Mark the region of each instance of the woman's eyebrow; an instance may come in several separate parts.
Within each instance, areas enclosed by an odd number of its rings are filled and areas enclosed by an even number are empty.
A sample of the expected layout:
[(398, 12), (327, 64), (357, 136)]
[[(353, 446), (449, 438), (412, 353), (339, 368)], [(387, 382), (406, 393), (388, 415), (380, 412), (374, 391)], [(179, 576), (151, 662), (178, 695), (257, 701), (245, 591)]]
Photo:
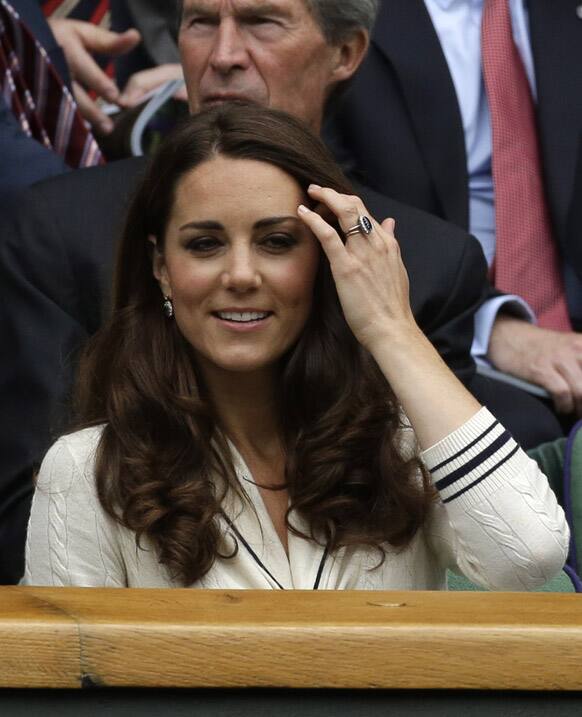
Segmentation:
[(179, 231), (186, 229), (194, 229), (217, 230), (223, 230), (224, 226), (220, 222), (213, 220), (206, 220), (202, 221), (195, 221), (189, 222), (179, 227)]
[[(263, 228), (291, 221), (295, 223), (301, 223), (299, 219), (292, 215), (284, 215), (282, 216), (267, 217), (256, 221), (253, 225), (253, 228)], [(201, 221), (191, 221), (179, 227), (179, 231), (187, 229), (222, 230), (224, 230), (224, 225), (216, 220), (203, 220)]]
[(302, 223), (296, 216), (290, 215), (285, 215), (283, 216), (277, 216), (264, 218), (259, 220), (253, 224), (253, 228), (263, 228), (289, 221), (293, 221), (295, 223)]

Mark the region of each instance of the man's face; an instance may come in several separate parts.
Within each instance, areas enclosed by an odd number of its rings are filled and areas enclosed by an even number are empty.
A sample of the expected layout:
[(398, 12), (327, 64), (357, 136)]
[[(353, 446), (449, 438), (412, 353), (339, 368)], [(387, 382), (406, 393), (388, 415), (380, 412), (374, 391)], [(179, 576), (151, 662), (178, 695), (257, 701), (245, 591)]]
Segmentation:
[(341, 50), (327, 43), (319, 27), (302, 0), (184, 0), (184, 9), (179, 38), (179, 43), (191, 110), (195, 113), (214, 103), (232, 99), (242, 99), (289, 112), (303, 120), (317, 132), (320, 127), (324, 104), (331, 87), (341, 78), (337, 70), (341, 57)]

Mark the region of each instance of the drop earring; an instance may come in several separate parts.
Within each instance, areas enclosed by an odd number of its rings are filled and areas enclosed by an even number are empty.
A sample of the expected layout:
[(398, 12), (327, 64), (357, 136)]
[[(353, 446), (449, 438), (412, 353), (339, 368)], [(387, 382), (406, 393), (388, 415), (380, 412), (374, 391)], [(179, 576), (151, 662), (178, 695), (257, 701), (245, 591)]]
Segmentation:
[(164, 300), (162, 305), (163, 313), (167, 319), (171, 319), (174, 314), (174, 309), (172, 301), (170, 297), (164, 295)]

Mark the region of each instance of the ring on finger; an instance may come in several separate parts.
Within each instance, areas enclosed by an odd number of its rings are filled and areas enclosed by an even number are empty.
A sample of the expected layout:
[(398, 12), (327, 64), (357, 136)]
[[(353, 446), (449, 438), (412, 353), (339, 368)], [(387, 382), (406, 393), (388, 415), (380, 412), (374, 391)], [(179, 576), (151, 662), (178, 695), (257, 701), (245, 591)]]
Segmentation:
[(365, 235), (367, 235), (371, 233), (373, 226), (371, 221), (368, 217), (364, 215), (360, 215), (355, 225), (347, 229), (344, 233), (345, 238), (358, 233)]

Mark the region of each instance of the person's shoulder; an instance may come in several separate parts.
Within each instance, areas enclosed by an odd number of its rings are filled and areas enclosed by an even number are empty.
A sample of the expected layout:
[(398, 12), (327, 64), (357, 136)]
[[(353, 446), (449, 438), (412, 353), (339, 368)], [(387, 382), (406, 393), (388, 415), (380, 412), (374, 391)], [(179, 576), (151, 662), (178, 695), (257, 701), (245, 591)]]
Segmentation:
[(141, 157), (122, 160), (100, 166), (77, 169), (42, 180), (31, 185), (12, 195), (9, 202), (3, 202), (2, 214), (6, 216), (29, 216), (31, 212), (38, 213), (58, 211), (60, 206), (65, 206), (68, 210), (75, 211), (76, 202), (85, 198), (87, 203), (99, 204), (105, 201), (119, 201), (132, 191), (147, 167), (147, 159)]
[(90, 450), (94, 450), (102, 436), (105, 427), (104, 423), (90, 426), (73, 432), (64, 434), (59, 438), (55, 445), (60, 444), (66, 447), (69, 452), (73, 455), (81, 455)]
[[(130, 191), (145, 171), (148, 161), (142, 157), (133, 157), (113, 162), (104, 165), (79, 169), (35, 183), (29, 190), (31, 195), (37, 197), (45, 195), (52, 198), (61, 198), (66, 199), (72, 195), (76, 196), (98, 188), (107, 195), (117, 192), (121, 187)], [(94, 201), (98, 201), (99, 195), (88, 193), (87, 198)]]
[(89, 254), (96, 252), (100, 255), (102, 245), (108, 246), (118, 234), (125, 209), (137, 185), (147, 166), (147, 160), (141, 157), (114, 162), (103, 166), (74, 170), (36, 183), (17, 193), (0, 207), (0, 240), (5, 246), (18, 248), (24, 242), (36, 247), (43, 247), (49, 239)]
[[(51, 446), (42, 462), (37, 480), (37, 486), (41, 489), (45, 488), (54, 491), (70, 490), (81, 479), (91, 479), (93, 475), (96, 455), (99, 444), (104, 428), (104, 423), (79, 430), (62, 436)], [(92, 486), (92, 479), (88, 483)]]

